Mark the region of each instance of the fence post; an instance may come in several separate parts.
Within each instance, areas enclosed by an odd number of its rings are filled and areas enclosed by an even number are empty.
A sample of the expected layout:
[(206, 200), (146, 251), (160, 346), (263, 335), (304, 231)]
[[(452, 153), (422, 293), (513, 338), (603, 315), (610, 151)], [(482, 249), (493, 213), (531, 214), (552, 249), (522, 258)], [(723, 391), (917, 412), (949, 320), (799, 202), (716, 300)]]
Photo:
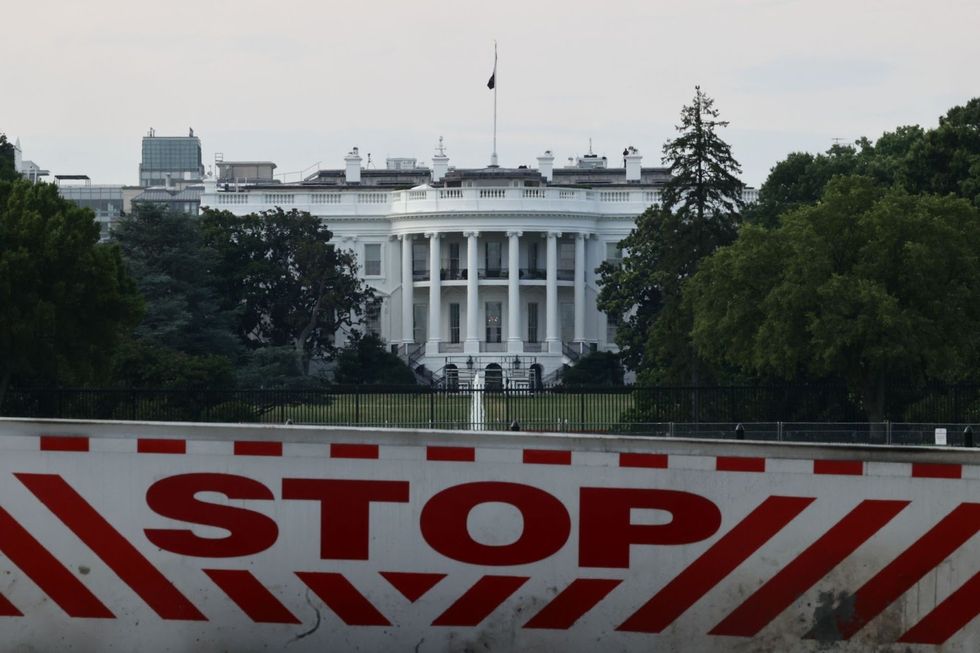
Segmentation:
[(778, 420), (777, 425), (777, 441), (782, 441), (783, 439), (783, 422)]
[(355, 424), (360, 424), (360, 396), (359, 387), (355, 389)]
[(435, 420), (435, 387), (430, 387), (428, 391), (430, 399), (430, 415), (429, 420), (430, 424), (430, 428), (434, 428)]
[(579, 394), (580, 400), (580, 419), (579, 432), (586, 430), (585, 423), (585, 393), (583, 392)]

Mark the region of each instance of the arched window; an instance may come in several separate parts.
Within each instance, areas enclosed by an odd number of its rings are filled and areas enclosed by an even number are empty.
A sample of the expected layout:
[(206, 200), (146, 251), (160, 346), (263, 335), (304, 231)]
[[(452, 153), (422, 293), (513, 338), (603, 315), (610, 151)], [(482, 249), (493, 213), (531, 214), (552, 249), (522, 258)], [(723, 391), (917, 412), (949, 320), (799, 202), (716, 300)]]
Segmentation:
[(450, 363), (445, 366), (444, 371), (445, 385), (448, 389), (455, 390), (459, 388), (459, 376), (458, 367), (454, 364)]
[(489, 363), (485, 369), (485, 388), (488, 390), (501, 390), (503, 387), (503, 371), (500, 365), (496, 363)]

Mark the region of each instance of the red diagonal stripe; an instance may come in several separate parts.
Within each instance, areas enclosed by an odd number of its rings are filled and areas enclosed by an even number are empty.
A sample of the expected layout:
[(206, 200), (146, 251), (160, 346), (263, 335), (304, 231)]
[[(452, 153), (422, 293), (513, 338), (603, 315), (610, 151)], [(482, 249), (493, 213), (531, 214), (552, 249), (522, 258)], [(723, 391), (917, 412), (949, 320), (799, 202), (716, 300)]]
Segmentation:
[(18, 617), (23, 615), (7, 598), (0, 594), (0, 616), (7, 617)]
[(203, 571), (244, 611), (249, 618), (258, 623), (277, 623), (296, 624), (301, 623), (278, 599), (247, 570), (205, 569)]
[(332, 443), (330, 446), (330, 454), (332, 458), (367, 459), (379, 459), (379, 445), (371, 444)]
[(721, 471), (744, 472), (765, 472), (765, 458), (755, 457), (732, 457), (720, 456), (716, 458), (716, 470)]
[(206, 617), (182, 594), (134, 547), (59, 475), (19, 473), (15, 475), (22, 483), (160, 616), (165, 619), (206, 621)]
[(980, 530), (980, 504), (962, 503), (888, 565), (866, 583), (853, 595), (853, 599), (823, 619), (807, 634), (807, 638), (816, 638), (831, 631), (841, 639), (848, 639), (852, 636), (914, 585), (925, 575)]
[(712, 630), (710, 634), (749, 637), (754, 636), (791, 604), (898, 514), (910, 502), (904, 501), (864, 500), (834, 526), (766, 583)]
[(347, 624), (353, 626), (387, 626), (391, 624), (364, 595), (359, 592), (342, 574), (323, 572), (296, 572), (297, 576), (334, 612)]
[(430, 573), (388, 572), (378, 572), (406, 598), (413, 603), (426, 593), (436, 584), (446, 577), (446, 574)]
[(734, 527), (623, 623), (617, 630), (624, 631), (658, 633), (668, 626), (790, 522), (812, 502), (814, 498), (771, 496)]
[(282, 442), (256, 441), (235, 441), (234, 446), (234, 455), (249, 456), (282, 456)]
[(47, 451), (85, 452), (89, 451), (89, 438), (86, 436), (66, 436), (42, 435), (40, 438), (40, 451)]
[(935, 478), (960, 479), (962, 472), (962, 466), (958, 464), (912, 463), (912, 478)]
[(813, 473), (819, 475), (863, 475), (864, 469), (864, 465), (863, 461), (827, 460), (813, 460)]
[(471, 462), (475, 461), (475, 449), (470, 447), (433, 446), (427, 446), (427, 460), (432, 461), (442, 461)]
[(529, 464), (571, 465), (571, 451), (525, 449), (523, 452), (523, 462)]
[(539, 629), (568, 629), (587, 612), (591, 609), (610, 592), (622, 582), (617, 579), (603, 579), (581, 578), (575, 580), (531, 619), (525, 624), (524, 628)]
[(433, 621), (433, 626), (477, 626), (487, 617), (505, 600), (527, 581), (528, 577), (502, 576), (493, 576), (487, 575), (480, 579), (443, 613)]
[(668, 468), (668, 454), (632, 453), (620, 453), (619, 458), (619, 465), (622, 467), (647, 468)]
[(970, 623), (980, 612), (980, 573), (977, 573), (944, 600), (934, 609), (902, 636), (898, 641), (902, 643), (911, 643), (941, 645), (958, 631)]
[[(0, 507), (0, 550), (36, 584), (46, 594), (71, 617), (92, 618), (114, 618), (112, 612), (103, 604), (66, 568), (4, 509)], [(11, 605), (16, 615), (3, 612), (6, 616), (20, 616), (19, 612)]]
[(186, 454), (186, 441), (177, 439), (163, 439), (139, 438), (137, 444), (137, 453), (167, 454)]

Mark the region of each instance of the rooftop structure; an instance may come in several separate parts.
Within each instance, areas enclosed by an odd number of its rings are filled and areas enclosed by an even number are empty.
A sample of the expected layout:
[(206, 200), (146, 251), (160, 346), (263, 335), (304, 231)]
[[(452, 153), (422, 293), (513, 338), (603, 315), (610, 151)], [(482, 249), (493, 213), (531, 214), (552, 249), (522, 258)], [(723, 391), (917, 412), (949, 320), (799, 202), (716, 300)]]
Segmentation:
[(190, 128), (188, 136), (157, 136), (151, 128), (149, 132), (142, 140), (142, 155), (139, 170), (139, 185), (143, 187), (182, 185), (189, 183), (199, 183), (204, 176), (205, 172), (202, 162), (201, 141)]

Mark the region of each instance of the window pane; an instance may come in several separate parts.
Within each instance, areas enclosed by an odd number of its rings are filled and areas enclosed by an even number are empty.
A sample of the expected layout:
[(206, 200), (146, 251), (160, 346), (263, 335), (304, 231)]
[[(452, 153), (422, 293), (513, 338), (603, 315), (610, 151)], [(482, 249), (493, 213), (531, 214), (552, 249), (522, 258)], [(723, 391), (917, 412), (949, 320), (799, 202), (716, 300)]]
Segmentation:
[(365, 263), (364, 265), (365, 275), (372, 276), (379, 276), (381, 273), (381, 244), (366, 244), (364, 249), (365, 253)]

